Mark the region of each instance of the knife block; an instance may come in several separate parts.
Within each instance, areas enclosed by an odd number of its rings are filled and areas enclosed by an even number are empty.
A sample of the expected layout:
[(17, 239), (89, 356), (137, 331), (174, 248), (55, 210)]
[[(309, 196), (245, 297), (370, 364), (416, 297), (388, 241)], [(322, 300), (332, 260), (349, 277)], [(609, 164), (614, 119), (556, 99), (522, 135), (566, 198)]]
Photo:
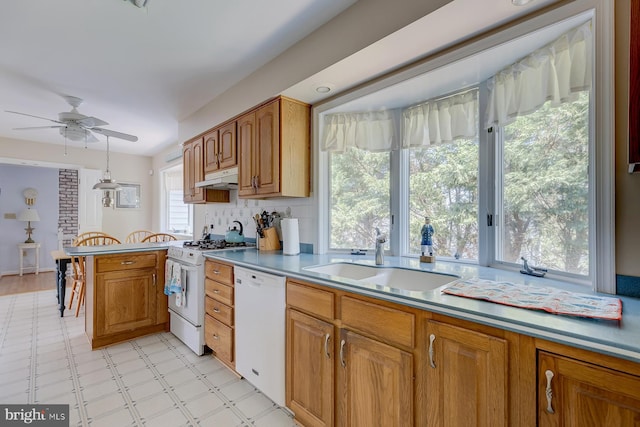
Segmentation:
[(264, 237), (258, 237), (258, 245), (257, 243), (258, 250), (278, 250), (281, 248), (280, 243), (277, 232), (274, 226), (269, 228), (263, 229)]

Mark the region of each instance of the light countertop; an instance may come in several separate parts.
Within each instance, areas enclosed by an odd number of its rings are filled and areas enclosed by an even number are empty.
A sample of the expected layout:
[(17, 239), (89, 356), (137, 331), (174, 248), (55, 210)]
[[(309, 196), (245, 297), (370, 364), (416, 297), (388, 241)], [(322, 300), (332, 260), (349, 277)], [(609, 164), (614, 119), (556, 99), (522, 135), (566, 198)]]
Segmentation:
[[(204, 252), (205, 257), (229, 262), (237, 265), (304, 280), (327, 286), (402, 304), (519, 333), (622, 358), (640, 363), (640, 299), (602, 294), (599, 295), (620, 298), (623, 306), (621, 321), (591, 319), (559, 315), (444, 294), (438, 289), (423, 292), (398, 290), (339, 278), (306, 270), (307, 267), (335, 262), (352, 262), (374, 266), (373, 256), (354, 256), (343, 254), (330, 254), (324, 255), (302, 254), (294, 256), (284, 256), (281, 251), (269, 252), (250, 249), (241, 249), (219, 252)], [(402, 257), (385, 257), (384, 267), (399, 267), (457, 275), (464, 279), (476, 278), (545, 287), (549, 286), (578, 293), (593, 294), (589, 289), (583, 286), (569, 284), (548, 278), (538, 278), (518, 273), (468, 264), (438, 261), (432, 264), (420, 263), (418, 259)]]
[(95, 246), (81, 246), (65, 247), (64, 252), (70, 256), (92, 256), (112, 254), (162, 250), (166, 250), (172, 246), (183, 246), (184, 241), (171, 241), (168, 242), (129, 243)]

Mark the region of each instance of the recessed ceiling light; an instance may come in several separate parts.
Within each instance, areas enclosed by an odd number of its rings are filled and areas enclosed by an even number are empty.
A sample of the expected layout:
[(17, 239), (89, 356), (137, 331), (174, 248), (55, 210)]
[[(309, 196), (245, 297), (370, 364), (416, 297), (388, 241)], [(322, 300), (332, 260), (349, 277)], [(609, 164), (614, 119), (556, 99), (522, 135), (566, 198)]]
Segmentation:
[(331, 91), (331, 88), (328, 86), (323, 85), (321, 86), (316, 87), (316, 91), (319, 93), (327, 93)]
[(513, 5), (517, 6), (521, 6), (525, 5), (531, 1), (532, 0), (511, 0)]

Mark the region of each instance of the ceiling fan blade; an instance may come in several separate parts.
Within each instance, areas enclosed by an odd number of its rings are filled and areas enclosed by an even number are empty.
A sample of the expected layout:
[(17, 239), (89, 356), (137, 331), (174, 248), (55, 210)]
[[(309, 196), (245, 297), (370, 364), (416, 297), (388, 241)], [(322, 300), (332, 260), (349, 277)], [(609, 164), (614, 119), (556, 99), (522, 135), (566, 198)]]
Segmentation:
[(67, 126), (65, 125), (60, 125), (56, 126), (46, 126), (32, 127), (28, 127), (12, 128), (12, 130), (28, 130), (41, 129), (60, 128), (64, 128)]
[(139, 137), (119, 132), (106, 129), (98, 128), (91, 128), (91, 131), (94, 132), (99, 133), (103, 135), (117, 138), (133, 142), (137, 142)]
[(96, 142), (100, 141), (95, 137), (97, 136), (93, 135), (90, 131), (87, 131), (86, 136), (86, 142)]
[(46, 120), (57, 123), (63, 124), (65, 123), (54, 119), (47, 118), (33, 115), (19, 112), (6, 110), (4, 111), (6, 112), (21, 115)]
[(90, 128), (97, 126), (105, 126), (109, 124), (109, 123), (95, 117), (86, 117), (84, 118), (76, 121), (83, 126)]

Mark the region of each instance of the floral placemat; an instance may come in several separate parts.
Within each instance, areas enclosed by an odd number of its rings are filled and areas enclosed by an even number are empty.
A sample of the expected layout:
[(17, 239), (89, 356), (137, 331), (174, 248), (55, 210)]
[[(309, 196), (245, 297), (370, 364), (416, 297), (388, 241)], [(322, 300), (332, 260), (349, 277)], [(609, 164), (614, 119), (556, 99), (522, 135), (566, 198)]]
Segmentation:
[(618, 298), (593, 295), (570, 292), (547, 287), (539, 287), (480, 279), (470, 279), (453, 284), (444, 289), (444, 293), (468, 298), (485, 300), (506, 305), (530, 309), (543, 310), (550, 313), (611, 320), (620, 320), (622, 313), (622, 301)]

